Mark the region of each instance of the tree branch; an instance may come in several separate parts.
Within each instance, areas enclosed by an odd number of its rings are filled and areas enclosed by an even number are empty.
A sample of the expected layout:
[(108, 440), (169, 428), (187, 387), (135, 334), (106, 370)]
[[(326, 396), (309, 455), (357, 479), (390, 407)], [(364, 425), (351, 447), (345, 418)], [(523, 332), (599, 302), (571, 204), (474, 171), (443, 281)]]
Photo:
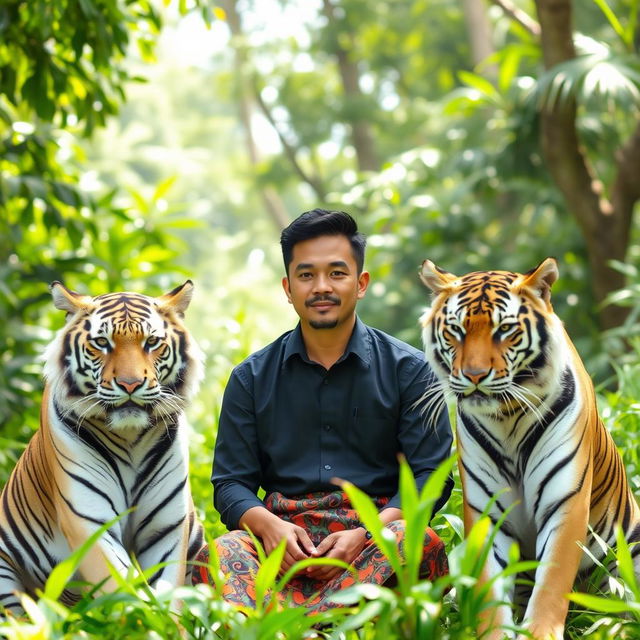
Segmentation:
[(501, 8), (506, 15), (519, 24), (533, 36), (539, 38), (541, 34), (540, 24), (533, 19), (525, 12), (517, 7), (509, 0), (489, 0), (493, 4)]
[(320, 180), (307, 174), (300, 164), (297, 158), (297, 151), (288, 141), (262, 97), (257, 87), (255, 93), (257, 103), (262, 112), (277, 134), (286, 155), (295, 171), (303, 181), (307, 183), (315, 193), (318, 200), (324, 201), (326, 196), (326, 191)]

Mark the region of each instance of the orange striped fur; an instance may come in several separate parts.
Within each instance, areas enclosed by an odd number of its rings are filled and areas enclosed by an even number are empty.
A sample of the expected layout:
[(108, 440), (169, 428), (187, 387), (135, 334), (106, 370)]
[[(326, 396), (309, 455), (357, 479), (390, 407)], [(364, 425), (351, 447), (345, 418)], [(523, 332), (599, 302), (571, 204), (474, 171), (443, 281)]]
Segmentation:
[[(550, 290), (558, 274), (555, 261), (551, 257), (526, 274), (497, 271), (475, 272), (459, 277), (441, 270), (428, 260), (422, 264), (421, 279), (434, 293), (433, 305), (421, 318), (426, 356), (441, 383), (440, 391), (457, 403), (457, 439), (464, 504), (465, 529), (469, 531), (492, 497), (505, 489), (489, 512), (494, 524), (507, 510), (512, 509), (498, 532), (483, 575), (484, 581), (498, 574), (506, 565), (511, 545), (517, 542), (522, 559), (539, 561), (530, 592), (517, 591), (509, 580), (498, 580), (492, 595), (514, 603), (488, 611), (478, 632), (488, 631), (487, 639), (496, 640), (510, 635), (505, 628), (514, 623), (513, 609), (518, 610), (527, 630), (538, 640), (562, 640), (568, 605), (566, 597), (576, 582), (584, 584), (595, 566), (579, 544), (585, 544), (596, 557), (602, 557), (602, 550), (588, 528), (614, 547), (616, 526), (620, 524), (629, 543), (640, 541), (640, 511), (629, 485), (621, 458), (598, 413), (593, 385), (576, 350), (550, 303)], [(640, 563), (640, 544), (632, 547), (637, 574)]]

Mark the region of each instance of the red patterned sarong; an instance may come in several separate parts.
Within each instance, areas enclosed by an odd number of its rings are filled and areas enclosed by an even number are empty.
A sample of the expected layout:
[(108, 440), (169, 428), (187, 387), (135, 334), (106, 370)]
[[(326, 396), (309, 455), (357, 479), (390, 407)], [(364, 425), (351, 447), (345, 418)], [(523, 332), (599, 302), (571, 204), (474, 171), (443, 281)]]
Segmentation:
[[(295, 606), (304, 606), (312, 613), (318, 613), (340, 605), (327, 601), (329, 596), (358, 582), (382, 585), (394, 575), (387, 559), (372, 541), (368, 540), (359, 556), (354, 561), (355, 575), (347, 570), (328, 581), (321, 581), (302, 575), (294, 577), (276, 597), (279, 602)], [(360, 521), (346, 494), (337, 491), (330, 493), (313, 493), (297, 499), (289, 499), (278, 493), (269, 494), (265, 502), (267, 509), (281, 518), (305, 529), (316, 547), (329, 533), (359, 527)], [(222, 573), (226, 576), (222, 595), (225, 600), (234, 605), (255, 608), (255, 575), (259, 567), (258, 555), (250, 536), (245, 531), (235, 530), (216, 538), (215, 543)], [(431, 528), (425, 530), (423, 559), (420, 568), (420, 577), (433, 580), (448, 573), (448, 564), (444, 544)], [(404, 520), (396, 520), (385, 526), (395, 533), (401, 556), (403, 554), (404, 534)], [(192, 575), (193, 583), (213, 583), (207, 567), (195, 566)], [(209, 564), (209, 550), (205, 546), (195, 559), (199, 562)], [(388, 498), (378, 498), (374, 501), (379, 510), (387, 504)]]

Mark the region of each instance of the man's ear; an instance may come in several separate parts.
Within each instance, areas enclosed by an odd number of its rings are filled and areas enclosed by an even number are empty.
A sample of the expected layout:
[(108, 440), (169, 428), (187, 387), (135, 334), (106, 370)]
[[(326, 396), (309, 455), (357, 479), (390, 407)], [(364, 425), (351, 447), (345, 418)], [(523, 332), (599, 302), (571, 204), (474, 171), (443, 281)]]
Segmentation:
[(367, 271), (362, 271), (358, 277), (358, 299), (362, 299), (365, 295), (370, 282), (370, 273)]
[(290, 288), (289, 280), (286, 276), (282, 278), (282, 286), (289, 303), (292, 303)]

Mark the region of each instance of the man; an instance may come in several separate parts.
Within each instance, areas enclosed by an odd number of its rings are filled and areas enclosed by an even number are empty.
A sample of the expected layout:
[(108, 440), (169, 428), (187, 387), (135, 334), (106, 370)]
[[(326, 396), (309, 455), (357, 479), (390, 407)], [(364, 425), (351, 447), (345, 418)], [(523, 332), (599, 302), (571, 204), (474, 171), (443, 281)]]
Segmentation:
[[(317, 209), (302, 214), (282, 232), (281, 243), (286, 272), (281, 284), (300, 319), (298, 326), (244, 361), (233, 370), (223, 398), (213, 468), (214, 504), (229, 532), (215, 542), (225, 579), (224, 598), (239, 605), (254, 606), (253, 576), (259, 563), (247, 528), (260, 539), (268, 554), (285, 538), (286, 546), (281, 573), (305, 558), (335, 558), (354, 564), (359, 576), (380, 584), (393, 576), (346, 498), (334, 485), (335, 477), (350, 481), (376, 500), (381, 518), (402, 542), (404, 532), (398, 493), (398, 453), (404, 453), (420, 487), (449, 454), (453, 436), (444, 410), (433, 428), (419, 401), (435, 380), (420, 351), (362, 323), (356, 315), (356, 302), (365, 296), (370, 276), (363, 268), (366, 241), (350, 214)], [(350, 573), (331, 565), (311, 567), (289, 583), (287, 594), (280, 595), (317, 612), (331, 606), (326, 596), (354, 582)], [(431, 529), (427, 530), (424, 574), (432, 579), (447, 571), (445, 548)], [(443, 505), (452, 489), (449, 484), (435, 507)], [(255, 495), (261, 487), (266, 492), (264, 502)], [(204, 571), (195, 580), (210, 580)]]

